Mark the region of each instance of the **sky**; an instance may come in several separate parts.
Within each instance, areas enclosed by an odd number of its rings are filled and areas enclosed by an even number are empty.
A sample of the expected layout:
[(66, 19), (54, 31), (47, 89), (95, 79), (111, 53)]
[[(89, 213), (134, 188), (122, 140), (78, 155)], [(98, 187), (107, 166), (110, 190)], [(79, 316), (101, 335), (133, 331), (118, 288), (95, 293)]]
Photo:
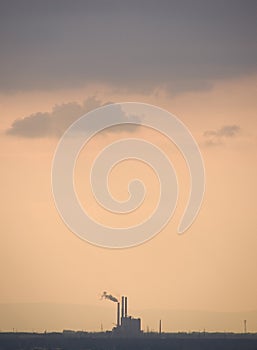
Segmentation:
[[(64, 328), (98, 330), (102, 321), (105, 329), (111, 329), (115, 320), (115, 304), (99, 298), (104, 289), (119, 298), (126, 294), (129, 299), (129, 313), (143, 318), (143, 328), (157, 329), (159, 319), (163, 318), (163, 328), (168, 331), (213, 330), (243, 331), (243, 319), (247, 319), (249, 331), (257, 331), (257, 213), (256, 209), (257, 187), (257, 117), (257, 1), (175, 1), (26, 1), (0, 1), (0, 151), (1, 213), (0, 256), (1, 281), (0, 296), (0, 330), (60, 330)], [(173, 217), (165, 228), (151, 240), (137, 247), (117, 250), (97, 247), (80, 239), (67, 228), (55, 208), (51, 187), (51, 165), (58, 141), (69, 125), (90, 110), (110, 102), (143, 102), (158, 106), (174, 114), (188, 127), (198, 144), (205, 164), (206, 188), (203, 204), (195, 222), (183, 236), (176, 233), (188, 197), (189, 187), (188, 171), (180, 152), (161, 135), (142, 126), (98, 134), (83, 150), (78, 160), (75, 173), (76, 190), (84, 207), (96, 219), (114, 226), (137, 222), (150, 213), (158, 200), (158, 186), (155, 175), (139, 162), (130, 160), (121, 164), (112, 171), (110, 183), (114, 196), (122, 200), (127, 196), (126, 186), (130, 179), (139, 176), (143, 180), (148, 191), (144, 206), (129, 216), (115, 216), (99, 207), (94, 200), (88, 179), (90, 167), (99, 151), (108, 144), (123, 137), (139, 137), (155, 144), (165, 152), (176, 168), (180, 187), (178, 204)]]

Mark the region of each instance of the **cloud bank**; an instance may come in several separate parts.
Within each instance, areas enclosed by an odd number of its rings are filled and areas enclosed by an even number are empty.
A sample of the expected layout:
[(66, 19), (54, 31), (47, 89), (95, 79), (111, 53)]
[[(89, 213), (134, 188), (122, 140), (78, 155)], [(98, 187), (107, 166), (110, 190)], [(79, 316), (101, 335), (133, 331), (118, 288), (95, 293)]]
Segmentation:
[(147, 93), (152, 90), (161, 87), (175, 93), (193, 90), (210, 88), (215, 80), (257, 73), (257, 47), (256, 43), (257, 23), (256, 19), (257, 2), (252, 0), (219, 0), (215, 1), (195, 0), (162, 0), (158, 1), (146, 0), (131, 1), (65, 0), (45, 0), (44, 2), (35, 0), (11, 0), (0, 3), (0, 38), (1, 42), (0, 61), (0, 92), (5, 93), (33, 90), (45, 90), (69, 88), (76, 88), (93, 83), (107, 84), (115, 88)]

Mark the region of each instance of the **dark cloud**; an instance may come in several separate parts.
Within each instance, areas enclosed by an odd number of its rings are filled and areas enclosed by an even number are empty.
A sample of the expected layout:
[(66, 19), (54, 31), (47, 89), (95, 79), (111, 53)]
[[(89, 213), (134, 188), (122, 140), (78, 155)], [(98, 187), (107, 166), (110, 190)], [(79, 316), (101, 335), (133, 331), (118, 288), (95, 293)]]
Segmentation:
[[(90, 97), (81, 105), (75, 102), (58, 105), (55, 106), (50, 113), (46, 112), (39, 112), (28, 116), (22, 119), (15, 120), (10, 128), (6, 130), (6, 134), (11, 135), (28, 138), (58, 137), (60, 137), (71, 124), (76, 120), (88, 112), (98, 107), (111, 103), (112, 102), (104, 103), (96, 99), (95, 97)], [(111, 129), (107, 129), (107, 132), (117, 132), (128, 131), (133, 132), (137, 126), (135, 125), (123, 125), (117, 126)], [(126, 121), (128, 117), (124, 115), (118, 104), (116, 108), (120, 116), (122, 122)], [(134, 120), (138, 122), (138, 118), (134, 115), (129, 117), (130, 122)], [(99, 119), (100, 127), (102, 122)]]
[(227, 125), (215, 130), (209, 130), (205, 131), (203, 135), (206, 139), (205, 143), (207, 146), (211, 146), (220, 145), (224, 143), (225, 139), (230, 138), (237, 137), (240, 132), (241, 128), (237, 125)]
[(240, 76), (257, 72), (257, 47), (256, 43), (257, 27), (256, 20), (257, 2), (252, 0), (207, 1), (203, 0), (117, 1), (61, 0), (49, 1), (30, 0), (17, 1), (1, 1), (0, 16), (0, 38), (1, 42), (0, 61), (0, 91), (5, 92), (28, 90), (40, 90), (78, 87), (96, 82), (108, 84), (116, 88), (147, 92), (158, 87), (165, 87), (174, 92), (209, 88), (214, 80)]

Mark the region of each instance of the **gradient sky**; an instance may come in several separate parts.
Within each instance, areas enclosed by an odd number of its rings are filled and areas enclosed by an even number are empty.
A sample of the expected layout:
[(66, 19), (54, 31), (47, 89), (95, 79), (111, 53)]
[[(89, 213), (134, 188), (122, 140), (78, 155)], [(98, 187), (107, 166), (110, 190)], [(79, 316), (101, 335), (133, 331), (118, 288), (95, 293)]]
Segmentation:
[[(128, 296), (131, 313), (143, 317), (143, 324), (155, 328), (158, 318), (163, 317), (165, 330), (190, 330), (202, 328), (207, 324), (210, 330), (242, 330), (242, 321), (230, 322), (212, 313), (240, 313), (242, 319), (257, 309), (257, 211), (256, 207), (257, 189), (257, 117), (257, 1), (251, 1), (70, 1), (0, 1), (0, 104), (1, 210), (0, 261), (1, 277), (0, 300), (1, 307), (0, 329), (51, 329), (74, 328), (99, 329), (100, 317), (105, 320), (104, 327), (110, 329), (115, 321), (114, 304), (98, 300), (104, 289), (119, 297), (124, 294)], [(117, 198), (124, 198), (128, 176), (142, 176), (150, 192), (145, 207), (131, 218), (118, 219), (100, 210), (93, 201), (89, 184), (84, 181), (89, 169), (85, 165), (85, 159), (92, 161), (99, 150), (114, 139), (132, 134), (154, 142), (165, 151), (172, 160), (177, 171), (181, 189), (178, 207), (173, 218), (164, 230), (147, 243), (131, 249), (111, 250), (96, 247), (81, 240), (66, 228), (55, 209), (51, 191), (51, 162), (60, 136), (71, 123), (86, 112), (102, 104), (122, 101), (133, 101), (150, 103), (166, 109), (180, 118), (188, 127), (199, 144), (206, 167), (206, 192), (202, 208), (195, 222), (185, 235), (178, 237), (176, 230), (186, 203), (189, 181), (186, 167), (177, 150), (160, 135), (145, 128), (97, 136), (80, 155), (76, 175), (77, 187), (84, 205), (92, 214), (109, 223), (137, 221), (151, 210), (157, 197), (154, 176), (140, 164), (124, 164), (113, 172), (114, 181), (112, 188)], [(60, 315), (50, 319), (47, 314), (33, 313), (38, 305), (58, 304)], [(176, 314), (172, 320), (162, 314), (169, 311), (198, 312), (189, 322)], [(86, 315), (74, 312), (69, 305), (87, 305), (91, 311)], [(248, 323), (249, 330), (257, 331), (257, 312)], [(206, 320), (200, 320), (202, 311), (207, 311)], [(65, 309), (73, 317), (63, 317)], [(30, 305), (21, 310), (21, 304)]]

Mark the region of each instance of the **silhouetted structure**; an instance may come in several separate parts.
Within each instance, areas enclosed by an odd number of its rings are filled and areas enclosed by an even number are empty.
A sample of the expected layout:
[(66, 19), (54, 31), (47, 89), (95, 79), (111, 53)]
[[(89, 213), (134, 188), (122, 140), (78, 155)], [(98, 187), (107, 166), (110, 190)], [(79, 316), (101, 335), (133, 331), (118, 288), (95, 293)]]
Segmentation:
[(159, 323), (159, 334), (163, 333), (162, 332), (162, 320), (160, 320)]
[(121, 312), (121, 319), (120, 316), (120, 304), (118, 301), (117, 306), (117, 323), (116, 327), (114, 327), (112, 331), (114, 335), (124, 336), (129, 337), (133, 337), (137, 336), (141, 334), (141, 319), (139, 318), (134, 318), (130, 316), (128, 316), (128, 304), (127, 297), (123, 296), (122, 295)]

